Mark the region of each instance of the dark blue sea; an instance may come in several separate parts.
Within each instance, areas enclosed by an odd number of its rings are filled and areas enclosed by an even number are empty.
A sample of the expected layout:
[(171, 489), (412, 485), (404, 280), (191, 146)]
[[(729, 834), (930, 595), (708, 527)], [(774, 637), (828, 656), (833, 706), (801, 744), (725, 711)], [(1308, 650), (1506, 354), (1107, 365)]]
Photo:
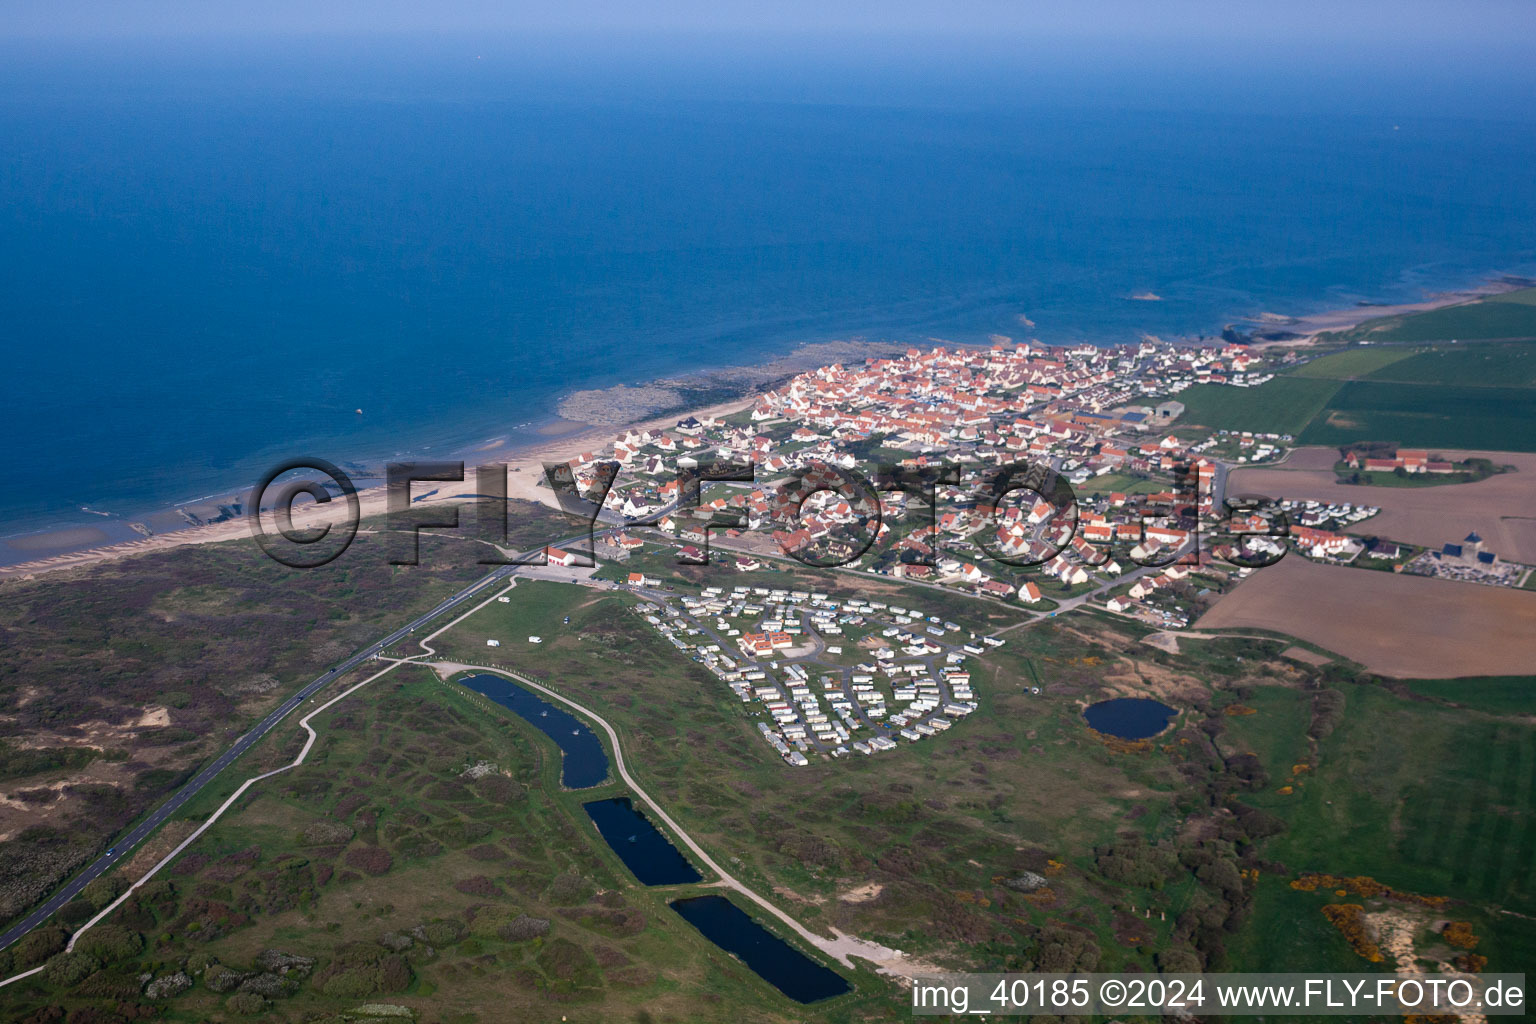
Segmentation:
[(468, 45), (414, 62), (353, 54), (333, 68), (322, 46), (297, 55), (156, 59), (91, 54), (10, 61), (0, 85), (0, 333), (6, 381), (0, 416), (9, 486), (0, 492), (0, 535), (95, 519), (80, 506), (126, 515), (247, 486), (276, 458), (309, 453), (340, 461), (459, 450), (491, 438), (531, 441), (567, 391), (764, 361), (804, 342), (849, 338), (982, 342), (991, 334), (1098, 343), (1218, 333), (1226, 322), (1263, 311), (1302, 313), (1474, 284), (1491, 273), (1536, 271), (1536, 124), (1451, 98), (1420, 114), (1370, 90), (1337, 104), (1321, 88), (1294, 104), (1281, 85), (1181, 105), (1172, 94), (1138, 106), (1135, 81), (1084, 95), (950, 84), (940, 73), (905, 88), (694, 88), (680, 71), (663, 88), (627, 89), (621, 79), (570, 89), (517, 76)]

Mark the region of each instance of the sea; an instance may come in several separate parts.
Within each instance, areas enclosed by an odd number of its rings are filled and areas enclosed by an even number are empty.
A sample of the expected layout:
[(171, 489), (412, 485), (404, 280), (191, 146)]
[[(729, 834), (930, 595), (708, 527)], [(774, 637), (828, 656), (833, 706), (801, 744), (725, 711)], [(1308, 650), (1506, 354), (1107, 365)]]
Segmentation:
[(569, 43), (558, 55), (471, 38), (363, 46), (325, 41), (29, 48), (0, 60), (0, 343), (6, 380), (0, 410), (7, 486), (0, 490), (0, 536), (128, 521), (184, 502), (240, 492), (279, 459), (308, 455), (351, 463), (540, 441), (568, 392), (767, 361), (803, 343), (833, 340), (982, 343), (994, 334), (1055, 344), (1210, 336), (1238, 318), (1410, 300), (1501, 274), (1536, 274), (1536, 120), (1495, 75), (1397, 91), (1375, 80), (1216, 76), (1149, 90), (1150, 73), (1053, 69), (1001, 59), (986, 70), (841, 56), (807, 68), (786, 45), (762, 62), (598, 52)]

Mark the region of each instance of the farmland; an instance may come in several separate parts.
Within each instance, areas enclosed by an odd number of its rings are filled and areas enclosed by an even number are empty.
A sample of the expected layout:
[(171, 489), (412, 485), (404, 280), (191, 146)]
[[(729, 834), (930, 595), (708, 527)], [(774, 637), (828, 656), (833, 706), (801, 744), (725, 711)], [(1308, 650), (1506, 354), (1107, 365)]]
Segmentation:
[[(1363, 376), (1370, 380), (1412, 383), (1435, 383), (1452, 385), (1536, 388), (1536, 343), (1486, 343), (1472, 345), (1436, 346), (1420, 350), (1374, 348), (1349, 350), (1349, 353), (1391, 354), (1396, 356)], [(1336, 357), (1331, 356), (1317, 362), (1324, 363)]]
[(1305, 444), (1338, 446), (1363, 441), (1382, 441), (1417, 447), (1446, 447), (1536, 451), (1536, 344), (1536, 287), (1457, 306), (1370, 321), (1350, 331), (1324, 336), (1324, 343), (1368, 342), (1315, 358), (1252, 390), (1199, 384), (1179, 394), (1187, 409), (1181, 425), (1293, 435)]
[(1381, 507), (1381, 512), (1356, 526), (1351, 532), (1437, 548), (1475, 531), (1503, 558), (1536, 564), (1536, 520), (1530, 511), (1536, 503), (1536, 456), (1529, 453), (1433, 451), (1448, 458), (1485, 457), (1498, 464), (1513, 464), (1517, 469), (1472, 483), (1426, 488), (1366, 488), (1339, 482), (1331, 467), (1301, 468), (1316, 463), (1331, 465), (1338, 453), (1332, 449), (1297, 449), (1282, 466), (1234, 470), (1230, 481), (1234, 492), (1258, 493), (1275, 498), (1310, 499), (1331, 502), (1364, 502)]
[(1339, 381), (1281, 376), (1255, 388), (1244, 389), (1204, 384), (1191, 387), (1180, 393), (1177, 399), (1187, 407), (1180, 423), (1214, 428), (1297, 435), (1323, 410), (1340, 386)]
[(1536, 601), (1520, 591), (1427, 578), (1361, 571), (1345, 567), (1323, 566), (1294, 555), (1258, 572), (1221, 600), (1195, 624), (1201, 629), (1260, 628), (1295, 636), (1357, 661), (1376, 673), (1404, 678), (1440, 678), (1518, 674), (1536, 662)]
[[(1357, 358), (1358, 349), (1330, 356), (1301, 368), (1311, 373), (1277, 377), (1256, 388), (1244, 389), (1197, 384), (1178, 395), (1187, 408), (1180, 423), (1218, 429), (1289, 434), (1304, 444), (1338, 446), (1363, 441), (1393, 441), (1406, 446), (1536, 451), (1536, 389), (1524, 386), (1424, 383), (1417, 380), (1443, 366), (1432, 353), (1395, 361)], [(1533, 364), (1530, 356), (1505, 354), (1488, 360), (1489, 372), (1480, 380), (1524, 380)], [(1469, 376), (1482, 371), (1469, 359), (1447, 363), (1453, 375)], [(1414, 382), (1377, 379), (1403, 365), (1409, 366)], [(1344, 375), (1371, 367), (1378, 369), (1359, 378), (1322, 376), (1333, 373)], [(1322, 365), (1345, 356), (1348, 362)]]
[[(1298, 435), (1303, 444), (1341, 445), (1364, 440), (1394, 441), (1400, 444), (1421, 447), (1484, 448), (1517, 451), (1536, 451), (1536, 390), (1526, 388), (1396, 383), (1360, 380), (1344, 382), (1325, 401), (1320, 411)], [(1261, 392), (1284, 378), (1280, 378), (1260, 388)], [(1331, 382), (1307, 382), (1322, 385)]]
[(1410, 353), (1402, 349), (1379, 347), (1364, 347), (1343, 350), (1310, 361), (1292, 371), (1292, 377), (1344, 380), (1362, 377), (1374, 377), (1392, 364), (1408, 357)]

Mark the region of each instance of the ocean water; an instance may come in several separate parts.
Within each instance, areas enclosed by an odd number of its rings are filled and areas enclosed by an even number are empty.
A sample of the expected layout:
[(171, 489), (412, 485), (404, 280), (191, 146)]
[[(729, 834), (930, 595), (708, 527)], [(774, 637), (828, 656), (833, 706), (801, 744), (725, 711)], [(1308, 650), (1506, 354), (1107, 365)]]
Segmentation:
[(139, 76), (32, 71), (49, 86), (7, 91), (0, 112), (0, 334), (8, 386), (0, 412), (10, 486), (0, 493), (0, 535), (95, 519), (81, 505), (130, 517), (170, 503), (247, 486), (275, 459), (312, 453), (336, 461), (449, 451), (497, 436), (529, 441), (566, 391), (768, 359), (799, 343), (841, 338), (981, 341), (991, 334), (1101, 343), (1217, 333), (1227, 321), (1260, 311), (1307, 312), (1470, 284), (1491, 273), (1536, 271), (1536, 124), (1471, 116), (1418, 116), (1366, 102), (1274, 112), (1262, 101), (1139, 108), (1111, 99), (990, 102), (933, 88), (887, 99), (753, 100), (749, 91), (522, 89), (512, 77), (493, 88), (442, 77), (417, 90), (405, 71), (375, 77), (390, 87), (343, 89), (267, 66), (211, 89), (181, 66)]

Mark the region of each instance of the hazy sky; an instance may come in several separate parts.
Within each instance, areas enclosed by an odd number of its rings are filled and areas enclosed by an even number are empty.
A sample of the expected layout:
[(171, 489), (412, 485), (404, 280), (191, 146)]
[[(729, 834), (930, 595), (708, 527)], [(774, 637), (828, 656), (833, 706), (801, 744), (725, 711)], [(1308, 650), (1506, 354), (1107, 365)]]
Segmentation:
[(323, 0), (259, 0), (243, 4), (201, 0), (0, 0), (0, 37), (226, 34), (355, 34), (371, 32), (569, 30), (837, 33), (861, 32), (999, 34), (1028, 38), (1056, 37), (1189, 38), (1272, 42), (1286, 47), (1315, 37), (1370, 46), (1396, 42), (1515, 41), (1536, 39), (1536, 4), (1528, 0), (1087, 0), (948, 0), (522, 0)]

